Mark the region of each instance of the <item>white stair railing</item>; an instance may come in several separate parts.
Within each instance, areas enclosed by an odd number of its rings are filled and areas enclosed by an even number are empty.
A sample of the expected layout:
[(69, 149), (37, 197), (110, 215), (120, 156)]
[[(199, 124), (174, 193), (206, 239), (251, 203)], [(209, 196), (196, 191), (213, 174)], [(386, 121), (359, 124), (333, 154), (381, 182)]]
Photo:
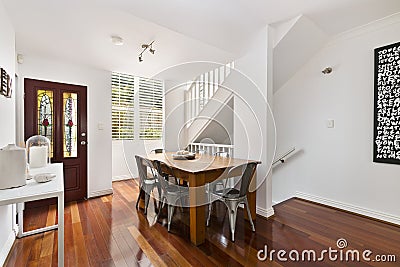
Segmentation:
[(188, 146), (187, 150), (191, 152), (197, 153), (198, 152), (207, 154), (211, 155), (215, 155), (215, 153), (220, 152), (226, 152), (228, 153), (228, 157), (233, 157), (234, 150), (234, 146), (232, 145), (217, 144), (201, 143), (190, 143)]
[[(196, 117), (197, 117), (209, 101), (224, 82), (231, 72), (232, 69), (234, 69), (234, 61), (225, 65), (219, 67), (215, 69), (200, 75), (190, 83), (188, 83), (188, 87), (185, 92), (185, 98), (186, 112), (185, 116), (186, 121), (191, 122)], [(191, 123), (187, 123), (187, 127), (189, 127)]]

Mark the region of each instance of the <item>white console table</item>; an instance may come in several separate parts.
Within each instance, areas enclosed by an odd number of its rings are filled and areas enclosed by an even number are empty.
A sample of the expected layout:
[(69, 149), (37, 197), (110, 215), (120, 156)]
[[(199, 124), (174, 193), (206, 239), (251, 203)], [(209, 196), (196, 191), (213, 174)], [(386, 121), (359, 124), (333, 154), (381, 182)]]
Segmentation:
[(58, 266), (64, 266), (64, 192), (63, 163), (57, 163), (55, 164), (51, 164), (43, 168), (31, 169), (29, 174), (48, 173), (53, 173), (57, 175), (52, 181), (44, 183), (38, 183), (32, 179), (27, 181), (25, 186), (10, 189), (0, 190), (0, 205), (18, 204), (30, 201), (38, 200), (56, 197), (58, 198), (58, 225), (43, 228), (27, 232), (23, 232), (23, 212), (20, 208), (18, 212), (19, 224), (19, 232), (18, 237), (23, 237), (28, 235), (40, 233), (58, 228)]

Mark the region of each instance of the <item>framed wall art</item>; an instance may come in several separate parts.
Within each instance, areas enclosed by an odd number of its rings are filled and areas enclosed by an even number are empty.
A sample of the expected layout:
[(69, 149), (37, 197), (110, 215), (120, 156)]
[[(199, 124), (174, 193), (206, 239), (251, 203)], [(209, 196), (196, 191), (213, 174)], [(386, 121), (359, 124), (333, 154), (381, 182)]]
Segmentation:
[(11, 98), (12, 92), (12, 79), (10, 75), (2, 68), (0, 68), (0, 94), (9, 98)]
[(373, 161), (381, 163), (400, 164), (400, 42), (375, 49), (375, 70), (374, 107), (374, 142)]

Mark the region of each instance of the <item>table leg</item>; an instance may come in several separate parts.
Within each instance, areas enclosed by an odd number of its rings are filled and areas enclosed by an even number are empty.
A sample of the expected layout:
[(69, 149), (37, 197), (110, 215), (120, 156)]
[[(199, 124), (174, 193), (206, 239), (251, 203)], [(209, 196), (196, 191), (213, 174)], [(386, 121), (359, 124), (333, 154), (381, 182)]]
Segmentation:
[[(257, 171), (255, 171), (252, 178), (251, 183), (250, 181), (249, 191), (247, 195), (249, 207), (250, 209), (251, 215), (253, 222), (256, 218), (256, 187), (257, 175)], [(246, 210), (244, 210), (244, 218), (247, 220), (249, 220)]]
[(189, 174), (189, 188), (190, 210), (190, 237), (192, 244), (197, 245), (204, 243), (205, 239), (205, 187), (204, 189), (205, 181), (205, 174)]
[(17, 203), (17, 212), (18, 224), (18, 228), (19, 228), (17, 237), (20, 238), (24, 237), (23, 236), (23, 215), (24, 203)]
[(59, 267), (63, 267), (64, 265), (64, 193), (62, 192), (58, 197), (58, 265)]

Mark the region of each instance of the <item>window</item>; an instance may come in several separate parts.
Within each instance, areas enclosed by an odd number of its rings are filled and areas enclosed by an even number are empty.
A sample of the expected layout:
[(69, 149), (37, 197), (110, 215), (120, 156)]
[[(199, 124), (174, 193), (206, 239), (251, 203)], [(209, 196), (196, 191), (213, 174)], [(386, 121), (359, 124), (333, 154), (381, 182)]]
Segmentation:
[(112, 136), (114, 140), (132, 140), (136, 139), (143, 140), (158, 140), (162, 138), (163, 124), (163, 93), (164, 89), (163, 82), (158, 80), (112, 72)]
[(125, 74), (117, 73), (113, 72), (111, 81), (112, 85), (112, 138), (118, 140), (133, 140), (134, 138), (134, 76)]
[(139, 138), (142, 140), (150, 140), (161, 139), (162, 135), (163, 125), (163, 85), (162, 81), (151, 79), (143, 78), (139, 77), (139, 103), (140, 125), (140, 131)]

